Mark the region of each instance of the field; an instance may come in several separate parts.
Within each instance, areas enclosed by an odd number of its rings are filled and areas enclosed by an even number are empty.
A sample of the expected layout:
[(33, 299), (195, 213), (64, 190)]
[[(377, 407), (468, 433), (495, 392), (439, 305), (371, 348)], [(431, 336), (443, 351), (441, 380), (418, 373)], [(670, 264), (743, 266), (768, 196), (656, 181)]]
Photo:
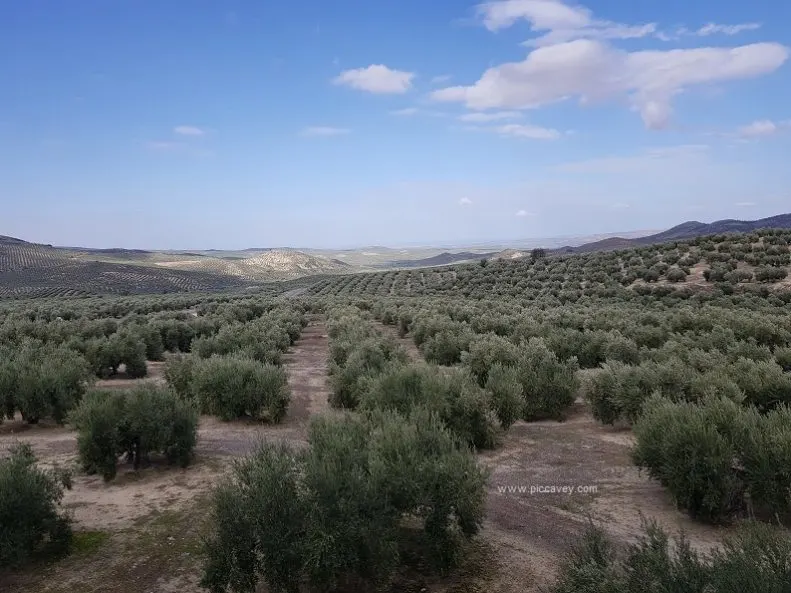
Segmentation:
[[(0, 570), (3, 591), (198, 591), (212, 552), (203, 543), (222, 532), (215, 490), (233, 483), (238, 460), (257, 452), (261, 443), (282, 443), (294, 451), (305, 472), (318, 471), (311, 488), (334, 495), (312, 499), (324, 530), (345, 543), (318, 554), (343, 577), (331, 589), (360, 590), (352, 550), (367, 529), (380, 529), (398, 548), (396, 565), (381, 560), (386, 589), (396, 591), (498, 592), (553, 591), (559, 577), (569, 577), (564, 558), (597, 525), (623, 554), (645, 534), (642, 520), (654, 521), (672, 535), (684, 531), (693, 550), (706, 555), (755, 521), (776, 526), (773, 537), (785, 541), (791, 512), (791, 485), (786, 470), (791, 440), (791, 336), (789, 268), (791, 231), (720, 235), (604, 253), (524, 257), (442, 267), (308, 278), (242, 292), (16, 300), (0, 304), (0, 391), (8, 418), (0, 425), (0, 459), (18, 442), (30, 443), (40, 468), (70, 469), (73, 483), (59, 505), (71, 519), (73, 534), (68, 555), (42, 557), (39, 549), (27, 562)], [(199, 413), (194, 448), (186, 468), (168, 462), (155, 447), (140, 466), (117, 453), (109, 474), (82, 444), (98, 432), (91, 419), (114, 394), (127, 401), (161, 401)], [(461, 540), (451, 569), (429, 569), (431, 553), (402, 534), (422, 525), (424, 508), (443, 505), (432, 488), (419, 495), (421, 503), (399, 514), (395, 533), (374, 522), (357, 534), (349, 526), (371, 520), (370, 508), (381, 509), (378, 495), (363, 499), (359, 483), (376, 490), (398, 480), (398, 467), (376, 474), (392, 445), (407, 472), (414, 462), (428, 464), (405, 483), (423, 483), (427, 473), (462, 482), (442, 495), (456, 500), (455, 517), (469, 511), (474, 529), (461, 520), (452, 541)], [(350, 469), (360, 462), (357, 447), (344, 448), (356, 430), (366, 430), (372, 445), (365, 478)], [(412, 447), (411, 431), (425, 431), (445, 457), (429, 458), (431, 447)], [(327, 450), (338, 456), (325, 474), (319, 468)], [(481, 474), (480, 509), (470, 501), (478, 495), (471, 476)], [(291, 550), (286, 535), (269, 526), (280, 539), (277, 550)], [(326, 578), (306, 570), (302, 585)], [(57, 418), (65, 404), (83, 412)], [(393, 499), (408, 498), (400, 481)], [(298, 512), (283, 498), (281, 512)], [(269, 499), (289, 486), (278, 482)], [(147, 409), (129, 408), (134, 420)], [(254, 401), (236, 402), (243, 391)], [(452, 451), (437, 444), (452, 441)]]

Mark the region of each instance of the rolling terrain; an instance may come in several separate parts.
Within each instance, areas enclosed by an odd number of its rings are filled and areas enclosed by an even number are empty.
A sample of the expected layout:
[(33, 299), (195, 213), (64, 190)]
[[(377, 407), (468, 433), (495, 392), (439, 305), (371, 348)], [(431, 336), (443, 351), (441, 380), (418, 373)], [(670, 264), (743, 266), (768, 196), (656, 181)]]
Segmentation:
[[(17, 238), (0, 236), (0, 298), (110, 294), (136, 294), (232, 290), (303, 278), (327, 278), (364, 272), (433, 269), (479, 262), (483, 260), (506, 261), (529, 259), (530, 250), (515, 247), (450, 249), (423, 247), (396, 249), (378, 246), (349, 250), (262, 248), (231, 251), (212, 250), (162, 251), (138, 249), (61, 247), (27, 242)], [(695, 221), (687, 222), (662, 232), (644, 236), (610, 237), (582, 245), (552, 249), (547, 245), (547, 255), (584, 254), (607, 251), (626, 251), (680, 241), (688, 241), (711, 235), (723, 236), (734, 233), (748, 233), (763, 229), (791, 229), (791, 213), (754, 221), (723, 220), (708, 224)], [(622, 261), (622, 283), (641, 282), (646, 271), (654, 266), (651, 258), (641, 258), (647, 265), (626, 266)], [(746, 270), (754, 271), (756, 267), (745, 260), (745, 253), (737, 252), (733, 261)], [(744, 246), (745, 251), (760, 249), (761, 241), (754, 238), (753, 244)], [(690, 278), (703, 271), (689, 268), (685, 275)], [(662, 278), (668, 269), (659, 267), (658, 276)], [(425, 274), (417, 272), (422, 284)], [(768, 246), (773, 251), (780, 246)]]
[(150, 294), (184, 292), (202, 292), (243, 288), (268, 282), (290, 280), (308, 276), (334, 274), (351, 271), (350, 266), (343, 262), (310, 255), (294, 250), (271, 250), (251, 253), (244, 257), (226, 257), (208, 256), (193, 252), (164, 252), (122, 249), (89, 249), (36, 244), (10, 237), (0, 237), (0, 297), (12, 297), (75, 296), (101, 294)]
[(689, 239), (709, 235), (728, 233), (746, 233), (762, 229), (791, 229), (791, 213), (750, 221), (728, 219), (707, 223), (696, 221), (688, 221), (662, 232), (635, 238), (621, 237), (611, 237), (577, 246), (569, 245), (553, 250), (557, 253), (584, 253), (607, 250), (621, 249)]

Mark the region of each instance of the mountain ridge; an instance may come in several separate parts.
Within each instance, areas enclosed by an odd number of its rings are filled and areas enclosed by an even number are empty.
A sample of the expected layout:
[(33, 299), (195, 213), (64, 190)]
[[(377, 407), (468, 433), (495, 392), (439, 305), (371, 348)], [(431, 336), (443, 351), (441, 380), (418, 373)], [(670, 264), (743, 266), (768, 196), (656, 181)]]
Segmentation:
[(701, 236), (728, 233), (739, 233), (770, 228), (779, 228), (786, 229), (791, 228), (791, 212), (755, 220), (724, 219), (708, 223), (697, 221), (687, 221), (661, 232), (638, 238), (613, 237), (577, 246), (565, 246), (552, 250), (551, 253), (584, 253), (599, 251), (621, 249), (691, 239)]

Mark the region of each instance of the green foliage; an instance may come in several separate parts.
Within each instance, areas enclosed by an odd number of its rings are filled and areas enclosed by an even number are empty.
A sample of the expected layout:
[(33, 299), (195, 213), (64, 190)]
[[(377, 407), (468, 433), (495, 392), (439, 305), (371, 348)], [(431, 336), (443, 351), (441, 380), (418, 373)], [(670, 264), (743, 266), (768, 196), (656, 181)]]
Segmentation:
[(145, 377), (147, 373), (146, 358), (147, 347), (143, 339), (131, 333), (114, 333), (109, 338), (97, 338), (86, 343), (83, 348), (86, 357), (91, 365), (93, 371), (98, 377), (107, 378), (117, 373), (121, 365), (125, 365), (127, 375), (133, 378)]
[(129, 392), (105, 391), (95, 391), (88, 394), (70, 416), (70, 421), (78, 432), (78, 447), (81, 464), (87, 472), (101, 474), (106, 481), (116, 476), (118, 457), (125, 454), (137, 469), (148, 460), (151, 453), (163, 453), (169, 462), (185, 467), (189, 464), (197, 438), (198, 415), (194, 407), (168, 390), (149, 386), (141, 386)]
[[(280, 367), (237, 356), (213, 356), (211, 358), (195, 361), (192, 370), (191, 389), (200, 406), (205, 413), (219, 416), (222, 420), (227, 421), (245, 417), (249, 417), (272, 423), (278, 423), (282, 421), (287, 411), (291, 396), (285, 371)], [(189, 369), (182, 366), (179, 372), (188, 373)], [(185, 381), (184, 376), (180, 376), (178, 381)]]
[(44, 418), (51, 418), (60, 424), (64, 421), (67, 414), (81, 398), (90, 382), (91, 374), (85, 359), (79, 354), (63, 346), (42, 345), (31, 342), (27, 342), (17, 351), (0, 363), (0, 391), (3, 395), (4, 414), (11, 419), (15, 411), (19, 411), (24, 419), (33, 424)]
[(446, 369), (429, 365), (409, 365), (392, 368), (367, 384), (360, 401), (360, 409), (392, 411), (407, 415), (418, 409), (428, 410), (442, 420), (461, 442), (480, 449), (493, 448), (497, 443), (498, 429), (492, 401), (488, 394), (477, 385), (467, 371), (458, 368)]
[(515, 422), (523, 417), (524, 398), (523, 393), (523, 387), (520, 381), (520, 372), (516, 367), (504, 366), (499, 363), (495, 363), (488, 370), (485, 388), (491, 399), (491, 404), (502, 427), (507, 430)]
[(791, 539), (788, 534), (768, 527), (754, 524), (746, 525), (708, 556), (704, 556), (694, 550), (682, 534), (673, 540), (654, 522), (644, 525), (645, 534), (619, 555), (603, 529), (591, 526), (571, 549), (561, 565), (557, 582), (552, 589), (552, 593), (634, 593), (651, 592), (706, 593), (741, 593), (749, 591), (785, 592), (791, 587)]
[(727, 376), (745, 393), (745, 402), (755, 406), (761, 410), (766, 411), (774, 408), (781, 404), (791, 404), (791, 374), (783, 372), (783, 368), (773, 361), (758, 362), (742, 358), (728, 365), (726, 372)]
[(470, 371), (481, 386), (487, 385), (488, 375), (493, 365), (498, 363), (505, 366), (512, 366), (517, 364), (519, 360), (519, 348), (510, 341), (493, 333), (477, 334), (469, 345), (468, 350), (462, 354), (461, 361)]
[(755, 279), (759, 282), (778, 282), (785, 279), (788, 275), (788, 270), (785, 268), (767, 266), (755, 269)]
[(774, 352), (775, 359), (778, 365), (787, 373), (791, 372), (791, 347), (784, 348), (779, 348)]
[(563, 419), (568, 408), (574, 403), (579, 385), (576, 373), (578, 369), (576, 357), (561, 362), (540, 338), (532, 338), (520, 347), (519, 376), (523, 391), (524, 403), (523, 412), (525, 420), (554, 419)]
[[(761, 391), (765, 381), (771, 386), (777, 386), (770, 381), (777, 378), (773, 372), (765, 373), (767, 366), (742, 359), (738, 366), (745, 374), (741, 377), (729, 370), (723, 373), (720, 367), (735, 368), (727, 365), (727, 358), (695, 350), (686, 350), (679, 352), (675, 346), (668, 344), (669, 348), (662, 354), (654, 353), (657, 360), (649, 360), (637, 365), (627, 365), (617, 362), (606, 362), (592, 380), (587, 395), (594, 417), (602, 423), (611, 424), (623, 419), (632, 424), (641, 416), (644, 402), (653, 394), (663, 395), (675, 401), (699, 401), (710, 395), (721, 395), (738, 402), (755, 403), (773, 391), (768, 387)], [(745, 400), (745, 391), (750, 389), (750, 394)], [(687, 357), (686, 361), (680, 358), (680, 354)]]
[(196, 365), (196, 359), (191, 355), (168, 355), (164, 369), (164, 375), (167, 382), (171, 389), (179, 396), (186, 399), (191, 399), (195, 396), (192, 384), (193, 375)]
[[(379, 413), (368, 417), (317, 418), (310, 426), (308, 450), (296, 452), (281, 445), (263, 445), (256, 453), (235, 465), (232, 481), (216, 490), (212, 519), (213, 530), (207, 542), (203, 585), (215, 592), (255, 590), (260, 579), (273, 591), (297, 592), (303, 582), (316, 591), (349, 588), (353, 590), (387, 586), (407, 557), (418, 556), (428, 565), (443, 570), (458, 562), (461, 542), (478, 532), (484, 513), (485, 477), (470, 452), (460, 448), (441, 422), (427, 413), (415, 413), (408, 419), (400, 415)], [(410, 528), (403, 525), (408, 516)]]
[(36, 467), (36, 459), (29, 444), (20, 444), (10, 449), (10, 456), (0, 460), (0, 525), (2, 529), (0, 536), (0, 568), (17, 567), (25, 563), (38, 552), (58, 553), (67, 551), (72, 536), (69, 518), (64, 514), (59, 513), (59, 505), (62, 499), (64, 488), (72, 487), (68, 473), (43, 470)]
[(687, 279), (687, 273), (679, 268), (675, 267), (668, 270), (666, 274), (667, 280), (672, 283), (683, 282)]
[[(394, 339), (374, 333), (368, 334), (368, 327), (358, 325), (352, 330), (350, 325), (343, 337), (336, 331), (337, 337), (330, 342), (330, 382), (332, 389), (330, 404), (334, 407), (352, 409), (356, 408), (369, 382), (390, 367), (406, 364), (408, 357), (405, 351)], [(366, 336), (362, 341), (354, 342), (349, 338), (353, 335)], [(336, 338), (343, 342), (341, 346), (336, 346)]]
[(685, 402), (676, 403), (657, 397), (647, 402), (645, 413), (633, 428), (638, 443), (633, 452), (635, 462), (670, 490), (679, 505), (696, 517), (709, 521), (720, 521), (728, 518), (735, 512), (745, 508), (749, 499), (755, 513), (770, 516), (785, 516), (791, 509), (791, 477), (786, 469), (791, 461), (791, 409), (782, 406), (766, 414), (761, 414), (754, 408), (745, 408), (728, 399), (708, 399), (700, 404)]
[(463, 352), (468, 349), (473, 335), (469, 328), (465, 326), (441, 331), (429, 337), (422, 345), (421, 349), (427, 361), (436, 364), (449, 366), (460, 362)]
[(652, 401), (647, 412), (634, 426), (634, 432), (637, 442), (633, 455), (636, 464), (647, 469), (650, 475), (670, 490), (680, 507), (688, 510), (693, 517), (711, 521), (726, 517), (738, 509), (742, 498), (741, 485), (734, 475), (732, 468), (735, 452), (733, 445), (710, 421), (709, 409), (686, 403), (675, 404), (666, 400)]

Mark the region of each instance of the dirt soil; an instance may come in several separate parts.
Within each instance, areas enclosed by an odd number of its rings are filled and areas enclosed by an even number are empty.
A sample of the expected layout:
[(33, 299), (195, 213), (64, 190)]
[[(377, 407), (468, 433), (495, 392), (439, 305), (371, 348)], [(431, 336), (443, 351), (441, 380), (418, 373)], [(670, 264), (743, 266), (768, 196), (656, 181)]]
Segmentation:
[[(561, 556), (591, 521), (602, 526), (620, 543), (632, 542), (640, 532), (641, 518), (654, 519), (672, 531), (684, 530), (695, 547), (706, 550), (719, 541), (729, 530), (697, 524), (675, 509), (671, 499), (659, 485), (640, 474), (630, 461), (631, 432), (597, 425), (582, 402), (577, 404), (566, 422), (516, 423), (506, 435), (500, 448), (480, 454), (480, 459), (490, 472), (486, 520), (466, 566), (452, 578), (401, 583), (400, 591), (515, 593), (540, 591), (552, 582)], [(77, 472), (73, 489), (67, 493), (63, 504), (72, 513), (80, 549), (64, 560), (0, 579), (0, 591), (41, 592), (94, 591), (190, 593), (200, 591), (200, 539), (206, 527), (210, 489), (223, 479), (233, 459), (254, 449), (260, 440), (280, 439), (298, 446), (303, 444), (310, 416), (328, 412), (327, 358), (328, 342), (323, 320), (314, 317), (285, 360), (293, 397), (286, 421), (277, 428), (250, 423), (224, 423), (212, 418), (201, 418), (195, 464), (185, 470), (156, 466), (137, 472), (125, 466), (111, 484)], [(74, 433), (65, 428), (44, 425), (32, 427), (16, 422), (0, 424), (0, 454), (16, 440), (30, 442), (44, 464), (76, 465), (76, 442)], [(570, 493), (535, 492), (536, 487), (586, 488), (586, 492)], [(415, 360), (421, 356), (409, 337), (398, 338)], [(395, 327), (382, 328), (397, 337)]]

